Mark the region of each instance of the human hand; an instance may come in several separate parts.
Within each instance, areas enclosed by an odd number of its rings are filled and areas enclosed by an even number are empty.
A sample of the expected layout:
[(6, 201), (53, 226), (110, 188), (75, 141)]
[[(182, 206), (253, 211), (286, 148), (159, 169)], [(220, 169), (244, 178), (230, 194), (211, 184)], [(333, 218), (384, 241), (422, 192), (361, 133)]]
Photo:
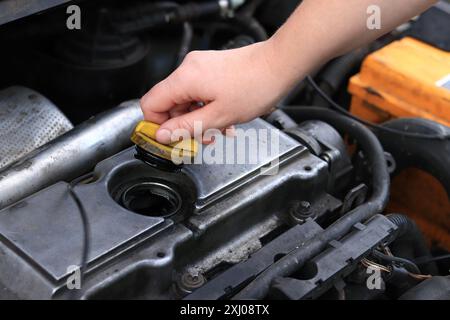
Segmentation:
[[(141, 106), (146, 120), (161, 124), (156, 136), (157, 140), (162, 143), (174, 142), (178, 138), (173, 134), (175, 129), (186, 129), (192, 137), (194, 133), (194, 122), (201, 122), (203, 132), (212, 128), (223, 130), (232, 125), (249, 121), (270, 111), (287, 90), (287, 83), (280, 74), (280, 70), (275, 62), (274, 51), (270, 40), (241, 48), (221, 51), (194, 51), (188, 54), (182, 64), (172, 74), (152, 88), (141, 100)], [(197, 106), (199, 102), (205, 105), (202, 107)]]

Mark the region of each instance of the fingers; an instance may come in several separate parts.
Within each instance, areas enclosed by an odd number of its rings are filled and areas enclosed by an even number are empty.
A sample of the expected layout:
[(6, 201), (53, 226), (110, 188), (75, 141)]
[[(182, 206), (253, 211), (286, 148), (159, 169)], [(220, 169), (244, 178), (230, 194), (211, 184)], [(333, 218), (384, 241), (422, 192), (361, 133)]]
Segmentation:
[(169, 112), (170, 118), (177, 117), (182, 115), (190, 111), (189, 109), (190, 107), (190, 103), (186, 103), (188, 104), (183, 104), (174, 106)]
[(231, 124), (224, 115), (225, 113), (218, 112), (218, 106), (216, 102), (213, 102), (203, 107), (170, 119), (162, 124), (156, 135), (158, 141), (165, 144), (179, 140), (179, 134), (183, 133), (177, 129), (183, 130), (186, 134), (192, 137), (195, 135), (200, 135), (205, 131), (212, 128), (223, 128), (228, 126)]
[(164, 114), (174, 105), (170, 91), (166, 85), (167, 80), (164, 80), (153, 87), (141, 98), (140, 103), (144, 115), (144, 119), (154, 122), (162, 123), (159, 120), (164, 118), (160, 114)]
[(176, 70), (164, 80), (152, 87), (140, 100), (141, 107), (145, 119), (154, 122), (161, 123), (167, 120), (170, 115), (169, 111), (172, 111), (175, 107), (179, 110), (182, 110), (185, 106), (189, 106), (191, 101), (188, 93), (193, 91), (192, 85), (186, 76), (183, 76), (184, 72)]
[[(161, 124), (161, 126), (156, 135), (156, 139), (160, 142), (165, 144), (179, 140), (181, 133), (183, 138), (202, 135), (204, 131), (213, 128), (221, 129), (233, 124), (230, 120), (234, 117), (233, 113), (225, 112), (225, 108), (217, 103), (217, 97), (211, 83), (202, 71), (204, 63), (204, 58), (202, 54), (193, 52), (189, 54), (181, 66), (168, 77), (156, 85), (146, 94), (141, 98), (141, 107), (146, 120)], [(178, 129), (182, 129), (185, 133), (175, 132)]]
[(144, 111), (144, 110), (141, 105), (144, 115), (144, 119), (158, 124), (162, 124), (163, 123), (169, 119), (170, 115), (168, 112), (162, 112), (160, 113), (149, 110)]

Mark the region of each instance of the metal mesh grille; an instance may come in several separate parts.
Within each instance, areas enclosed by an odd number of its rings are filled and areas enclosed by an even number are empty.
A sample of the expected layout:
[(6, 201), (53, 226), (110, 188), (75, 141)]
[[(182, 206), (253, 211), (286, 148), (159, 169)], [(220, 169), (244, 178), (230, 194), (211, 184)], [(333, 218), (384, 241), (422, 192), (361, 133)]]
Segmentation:
[(54, 104), (41, 95), (27, 88), (15, 86), (0, 91), (0, 168), (5, 167), (28, 153), (68, 131), (74, 126), (71, 123), (59, 110)]

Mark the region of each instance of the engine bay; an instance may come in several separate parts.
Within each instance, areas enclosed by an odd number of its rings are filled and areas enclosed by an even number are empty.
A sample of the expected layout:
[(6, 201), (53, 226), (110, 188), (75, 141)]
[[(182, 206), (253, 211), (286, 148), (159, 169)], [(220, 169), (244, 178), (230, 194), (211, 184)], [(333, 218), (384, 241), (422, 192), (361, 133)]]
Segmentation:
[[(430, 22), (450, 24), (450, 5), (445, 1), (367, 46), (333, 60), (299, 83), (268, 115), (237, 126), (236, 136), (217, 135), (213, 145), (202, 144), (193, 162), (171, 170), (141, 162), (130, 139), (137, 123), (143, 119), (139, 98), (154, 85), (172, 72), (190, 50), (227, 50), (266, 40), (284, 21), (301, 1), (131, 1), (73, 1), (35, 2), (35, 6), (8, 12), (5, 0), (0, 5), (0, 41), (6, 44), (0, 54), (0, 140), (0, 299), (123, 299), (214, 300), (219, 299), (450, 300), (450, 171), (449, 89), (441, 74), (450, 70), (449, 36), (444, 30), (431, 38), (426, 30)], [(401, 63), (404, 53), (416, 52), (429, 72), (425, 76), (420, 62), (405, 71)], [(82, 28), (69, 29), (70, 4), (82, 11)], [(439, 78), (438, 88), (429, 80), (434, 71)]]

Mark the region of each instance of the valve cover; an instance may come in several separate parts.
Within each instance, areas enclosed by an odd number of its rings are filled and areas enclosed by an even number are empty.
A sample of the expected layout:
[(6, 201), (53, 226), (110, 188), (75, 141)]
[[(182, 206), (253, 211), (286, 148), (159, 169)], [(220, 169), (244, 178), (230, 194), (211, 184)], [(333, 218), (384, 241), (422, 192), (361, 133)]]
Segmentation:
[[(135, 148), (130, 148), (99, 163), (91, 174), (83, 178), (72, 188), (82, 203), (88, 217), (90, 236), (87, 270), (80, 290), (76, 291), (77, 297), (90, 299), (109, 298), (180, 298), (192, 290), (186, 287), (186, 275), (207, 280), (214, 277), (221, 269), (244, 260), (289, 224), (289, 205), (300, 200), (308, 201), (316, 211), (334, 210), (341, 203), (326, 193), (329, 178), (328, 163), (308, 152), (306, 147), (261, 119), (239, 126), (235, 137), (218, 137), (214, 146), (202, 146), (193, 164), (185, 165), (178, 173), (159, 170), (135, 159)], [(64, 298), (74, 293), (66, 286), (71, 277), (73, 268), (80, 264), (83, 242), (83, 227), (77, 206), (69, 194), (67, 182), (61, 181), (0, 211), (0, 287), (0, 296), (26, 298)], [(238, 139), (249, 132), (254, 132), (257, 138), (245, 140), (247, 153), (241, 160), (228, 164), (219, 162), (238, 149)], [(269, 152), (261, 152), (264, 145), (271, 145)]]

